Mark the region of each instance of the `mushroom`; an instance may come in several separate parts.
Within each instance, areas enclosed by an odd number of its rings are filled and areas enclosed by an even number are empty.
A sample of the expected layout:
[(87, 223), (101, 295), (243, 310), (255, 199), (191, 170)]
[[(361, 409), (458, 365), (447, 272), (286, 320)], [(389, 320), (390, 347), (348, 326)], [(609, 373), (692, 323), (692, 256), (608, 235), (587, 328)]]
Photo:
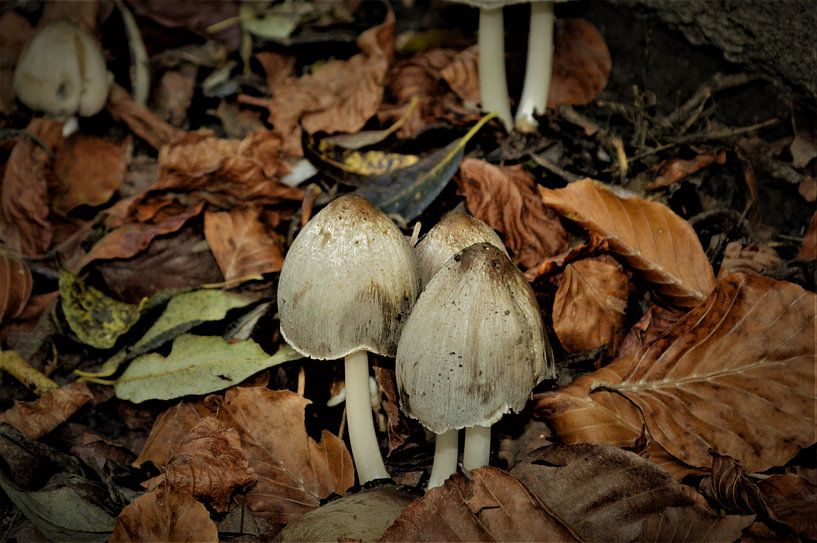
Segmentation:
[(364, 199), (356, 196), (342, 196), (333, 201), (311, 219), (295, 239), (286, 256), (279, 279), (278, 304), (282, 335), (293, 348), (304, 355), (319, 360), (345, 358), (347, 418), (352, 452), (361, 484), (380, 478), (388, 478), (378, 445), (370, 410), (368, 352), (394, 357), (402, 326), (414, 303), (418, 291), (416, 265), (413, 252), (397, 226), (381, 211)]
[[(519, 270), (499, 248), (487, 243), (477, 243), (458, 252), (433, 276), (420, 296), (406, 323), (397, 349), (396, 376), (403, 411), (443, 438), (445, 447), (453, 446), (444, 434), (466, 427), (463, 467), (469, 470), (488, 464), (490, 454), (490, 427), (507, 412), (522, 410), (533, 387), (543, 378), (553, 375), (553, 366), (540, 312), (531, 288)], [(428, 486), (440, 485), (453, 471), (456, 465), (441, 459), (439, 469), (432, 468), (432, 479)]]
[(528, 133), (536, 131), (539, 125), (533, 114), (544, 114), (547, 106), (552, 72), (553, 46), (553, 29), (554, 21), (552, 0), (531, 0), (531, 11), (528, 40), (525, 77), (522, 92), (515, 119), (515, 126), (518, 131)]
[(19, 57), (14, 73), (13, 84), (17, 98), (31, 109), (60, 117), (91, 116), (99, 112), (107, 100), (110, 79), (101, 51), (94, 38), (79, 26), (67, 21), (57, 21), (44, 26), (29, 42)]

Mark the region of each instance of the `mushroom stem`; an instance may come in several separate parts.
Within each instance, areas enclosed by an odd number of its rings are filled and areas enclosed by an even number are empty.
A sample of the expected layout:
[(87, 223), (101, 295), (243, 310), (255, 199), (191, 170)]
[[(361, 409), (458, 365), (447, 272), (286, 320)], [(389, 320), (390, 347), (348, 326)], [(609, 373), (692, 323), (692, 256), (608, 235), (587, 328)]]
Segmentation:
[(431, 472), (428, 484), (428, 489), (441, 486), (449, 476), (456, 472), (458, 452), (458, 441), (459, 433), (457, 429), (453, 429), (436, 435), (435, 453)]
[(490, 458), (491, 428), (482, 426), (466, 427), (463, 456), (463, 467), (470, 471), (489, 464)]
[(360, 484), (379, 478), (389, 478), (379, 448), (374, 426), (371, 408), (367, 351), (361, 350), (348, 354), (345, 358), (346, 409), (348, 429), (352, 452)]
[(547, 105), (552, 71), (553, 45), (553, 2), (543, 1), (532, 3), (525, 77), (520, 103), (515, 117), (516, 129), (522, 132), (534, 132), (539, 126), (533, 114), (544, 114)]
[(483, 111), (498, 113), (506, 128), (509, 132), (514, 124), (510, 109), (510, 102), (507, 88), (505, 66), (503, 12), (501, 7), (497, 8), (481, 8), (478, 33), (479, 53), (480, 98)]

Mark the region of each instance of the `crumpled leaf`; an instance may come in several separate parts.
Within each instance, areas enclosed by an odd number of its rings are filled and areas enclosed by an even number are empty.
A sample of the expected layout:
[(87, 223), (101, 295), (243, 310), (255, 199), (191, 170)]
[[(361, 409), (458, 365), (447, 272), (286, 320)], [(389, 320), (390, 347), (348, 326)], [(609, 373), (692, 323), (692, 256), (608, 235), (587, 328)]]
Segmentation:
[(244, 452), (258, 478), (257, 483), (247, 494), (246, 501), (255, 514), (273, 524), (286, 524), (320, 505), (320, 500), (334, 493), (343, 495), (354, 483), (354, 470), (351, 457), (342, 440), (324, 430), (319, 444), (307, 435), (304, 423), (304, 409), (310, 401), (290, 391), (239, 387), (229, 389), (220, 404), (217, 418), (228, 426), (238, 430)]
[(747, 273), (766, 274), (776, 268), (781, 267), (785, 264), (773, 248), (767, 245), (744, 244), (739, 241), (733, 241), (727, 244), (718, 274), (719, 278), (727, 274), (743, 272)]
[(440, 71), (439, 75), (447, 82), (449, 87), (465, 102), (476, 105), (480, 103), (479, 68), (479, 53), (478, 44), (464, 50), (454, 55), (450, 62)]
[(177, 451), (164, 467), (164, 473), (145, 482), (143, 486), (150, 491), (155, 490), (160, 486), (165, 485), (178, 491), (183, 491), (211, 504), (217, 512), (227, 512), (232, 492), (253, 484), (256, 480), (255, 474), (242, 451), (239, 436), (235, 429), (226, 427), (214, 417), (208, 416), (193, 427), (179, 446)]
[(577, 352), (595, 349), (605, 345), (615, 347), (621, 338), (629, 290), (631, 289), (627, 275), (616, 261), (609, 258), (585, 259), (570, 264), (566, 267), (555, 296), (553, 308), (553, 324), (554, 330), (562, 346), (569, 352)]
[(475, 216), (503, 234), (505, 245), (512, 252), (514, 262), (525, 268), (531, 268), (539, 264), (546, 258), (566, 251), (568, 246), (568, 235), (553, 212), (546, 209), (534, 191), (535, 184), (532, 176), (520, 166), (501, 167), (476, 159), (468, 158), (462, 161), (458, 183), (458, 193), (465, 196), (468, 210)]
[(206, 508), (188, 493), (174, 490), (167, 487), (163, 487), (158, 490), (145, 494), (123, 509), (116, 521), (110, 540), (112, 543), (121, 542), (163, 541), (168, 542), (218, 542), (218, 534), (216, 526)]
[(281, 347), (275, 355), (270, 356), (252, 339), (231, 343), (217, 336), (198, 336), (186, 334), (175, 338), (170, 354), (166, 357), (154, 352), (134, 359), (124, 372), (114, 383), (114, 389), (118, 398), (138, 403), (153, 399), (171, 399), (192, 394), (204, 394), (220, 390), (239, 383), (248, 377), (262, 370), (285, 362), (302, 358), (302, 356), (287, 345)]
[(590, 103), (605, 87), (612, 67), (611, 57), (603, 36), (592, 23), (584, 19), (561, 19), (556, 22), (554, 46), (552, 76), (548, 99), (548, 107), (556, 107), (560, 105), (582, 105)]
[(54, 173), (59, 182), (56, 187), (53, 205), (55, 211), (66, 214), (80, 205), (98, 206), (108, 201), (123, 182), (127, 166), (126, 161), (131, 146), (129, 140), (118, 142), (78, 133), (67, 139), (58, 149), (55, 156)]
[(59, 286), (62, 311), (71, 329), (82, 342), (95, 348), (106, 349), (114, 346), (118, 338), (132, 327), (140, 317), (141, 310), (139, 306), (128, 304), (114, 300), (95, 288), (86, 285), (82, 279), (67, 271), (60, 271)]
[(442, 487), (432, 489), (408, 506), (381, 538), (382, 541), (580, 541), (531, 492), (524, 484), (512, 476), (496, 468), (486, 466), (471, 472), (471, 482), (458, 473), (449, 478)]
[(162, 146), (180, 138), (184, 132), (168, 124), (146, 107), (135, 102), (127, 91), (114, 82), (110, 87), (106, 109), (114, 119), (124, 122), (130, 130), (154, 148), (159, 150)]
[(0, 325), (20, 314), (28, 302), (33, 286), (33, 282), (30, 270), (23, 260), (0, 246)]
[(395, 373), (393, 369), (375, 365), (374, 374), (380, 393), (381, 404), (386, 417), (389, 446), (389, 455), (405, 445), (412, 446), (411, 436), (416, 438), (415, 442), (422, 441), (425, 437), (424, 430), (419, 422), (404, 415), (399, 406), (399, 394), (397, 388)]
[(813, 469), (799, 469), (795, 472), (774, 475), (762, 481), (758, 485), (763, 493), (764, 499), (775, 519), (786, 524), (797, 534), (803, 538), (812, 540), (817, 539), (817, 498), (817, 472)]
[(697, 155), (692, 159), (688, 159), (674, 158), (667, 161), (660, 166), (657, 177), (650, 183), (646, 187), (647, 190), (655, 190), (669, 186), (686, 178), (704, 169), (712, 164), (718, 164), (722, 165), (726, 163), (726, 153), (722, 149), (715, 152), (704, 152)]
[(637, 536), (645, 518), (666, 508), (690, 503), (680, 484), (653, 463), (627, 451), (605, 445), (556, 445), (533, 451), (525, 463), (517, 464), (510, 473), (528, 487), (531, 491), (548, 510), (553, 511), (582, 541), (631, 541)]
[(136, 467), (140, 467), (146, 462), (151, 462), (158, 468), (164, 467), (175, 453), (192, 428), (211, 413), (201, 402), (187, 402), (183, 401), (167, 409), (156, 418), (147, 440), (138, 457), (132, 464)]
[(262, 208), (257, 207), (233, 208), (225, 212), (205, 212), (204, 231), (207, 242), (217, 261), (226, 281), (280, 271), (284, 257), (282, 249), (275, 232), (265, 226), (261, 219)]
[(743, 516), (735, 515), (720, 517), (694, 506), (686, 507), (669, 507), (648, 517), (645, 521), (637, 541), (642, 542), (691, 543), (716, 543), (740, 540), (741, 532), (754, 521), (754, 515)]
[(718, 508), (734, 514), (767, 513), (767, 506), (761, 491), (757, 484), (748, 477), (740, 464), (733, 458), (721, 455), (713, 452), (711, 475), (703, 479), (698, 488), (710, 502), (716, 504)]
[(642, 348), (619, 357), (604, 368), (580, 378), (564, 389), (538, 396), (536, 410), (548, 420), (565, 443), (587, 442), (629, 445), (643, 420), (653, 440), (676, 458), (690, 466), (709, 467), (711, 450), (736, 458), (748, 471), (759, 471), (784, 464), (802, 448), (814, 443), (815, 383), (815, 307), (817, 296), (793, 284), (754, 275), (734, 274), (722, 279), (710, 297), (679, 319), (667, 333)]
[(301, 156), (301, 126), (309, 135), (321, 131), (329, 133), (338, 132), (355, 132), (361, 129), (368, 119), (374, 115), (380, 105), (383, 95), (384, 78), (394, 52), (394, 14), (390, 10), (384, 23), (363, 32), (356, 42), (362, 52), (347, 60), (332, 60), (325, 63), (312, 73), (296, 78), (290, 77), (278, 85), (268, 105), (270, 122), (275, 130), (284, 140), (284, 150), (290, 155)]
[(36, 440), (47, 434), (71, 417), (80, 408), (94, 399), (86, 384), (72, 383), (61, 388), (50, 391), (34, 402), (26, 402), (16, 401), (13, 407), (0, 414), (0, 422), (5, 422), (15, 427), (30, 439)]
[(815, 211), (812, 217), (804, 235), (802, 244), (797, 256), (798, 260), (808, 261), (817, 260), (817, 211)]
[(690, 307), (706, 298), (715, 286), (712, 268), (692, 227), (663, 204), (648, 201), (630, 194), (621, 196), (598, 181), (584, 179), (570, 184), (565, 188), (556, 190), (539, 187), (540, 194), (545, 205), (553, 208), (570, 220), (577, 222), (587, 229), (596, 243), (607, 242), (612, 250), (625, 258), (630, 265), (639, 270), (644, 278), (655, 285), (659, 292), (671, 302), (682, 307)]

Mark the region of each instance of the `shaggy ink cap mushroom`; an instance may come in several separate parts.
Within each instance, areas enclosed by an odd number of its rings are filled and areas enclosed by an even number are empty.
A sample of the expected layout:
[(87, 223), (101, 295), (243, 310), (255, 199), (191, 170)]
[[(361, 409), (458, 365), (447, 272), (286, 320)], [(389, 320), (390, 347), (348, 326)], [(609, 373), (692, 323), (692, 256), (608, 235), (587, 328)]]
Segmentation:
[(426, 427), (437, 434), (466, 427), (466, 437), (463, 464), (466, 469), (473, 469), (488, 463), (490, 448), (490, 426), (511, 410), (518, 411), (524, 407), (532, 389), (541, 379), (553, 375), (553, 367), (538, 305), (531, 289), (521, 272), (499, 248), (486, 243), (479, 243), (468, 247), (455, 255), (433, 277), (420, 296), (404, 328), (397, 351), (396, 376), (402, 406), (407, 415), (418, 420)]
[(59, 117), (92, 116), (102, 109), (107, 99), (110, 80), (102, 53), (95, 39), (79, 26), (67, 21), (57, 21), (48, 24), (39, 31), (26, 46), (18, 59), (14, 74), (13, 85), (17, 98), (31, 109)]
[(340, 196), (312, 218), (297, 236), (286, 255), (278, 284), (278, 306), (282, 335), (293, 348), (306, 356), (319, 360), (345, 358), (347, 417), (351, 446), (361, 484), (374, 479), (388, 477), (378, 446), (370, 407), (367, 351), (387, 356), (394, 356), (402, 327), (414, 303), (418, 291), (416, 265), (413, 251), (396, 225), (383, 213), (365, 199), (355, 196)]

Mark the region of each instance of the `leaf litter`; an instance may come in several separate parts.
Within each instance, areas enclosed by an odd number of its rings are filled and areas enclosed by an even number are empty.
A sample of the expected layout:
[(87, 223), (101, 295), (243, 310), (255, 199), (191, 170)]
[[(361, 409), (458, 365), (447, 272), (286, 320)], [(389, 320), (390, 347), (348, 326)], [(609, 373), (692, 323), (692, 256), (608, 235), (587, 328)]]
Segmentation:
[[(150, 52), (151, 90), (150, 100), (134, 99), (123, 81), (132, 49), (113, 38), (111, 14), (91, 3), (76, 11), (48, 1), (41, 10), (13, 6), (2, 17), (0, 102), (0, 441), (1, 531), (22, 540), (36, 534), (52, 540), (407, 540), (724, 541), (815, 537), (815, 337), (815, 301), (814, 131), (796, 98), (777, 109), (774, 98), (785, 87), (755, 83), (764, 107), (744, 105), (747, 74), (683, 74), (683, 86), (647, 55), (620, 55), (637, 44), (621, 42), (620, 19), (596, 5), (568, 9), (606, 24), (598, 27), (557, 5), (553, 83), (535, 135), (509, 134), (480, 108), (478, 47), (451, 6), (429, 14), (421, 4), (303, 2), (213, 9), (130, 1)], [(560, 377), (539, 385), (526, 409), (495, 426), (491, 466), (453, 475), (442, 487), (425, 492), (434, 441), (401, 412), (392, 359), (378, 357), (372, 391), (373, 416), (385, 421), (377, 433), (389, 473), (408, 488), (385, 483), (357, 487), (342, 406), (330, 400), (338, 366), (303, 359), (280, 338), (275, 304), (278, 272), (298, 231), (319, 208), (350, 188), (390, 213), (407, 235), (427, 229), (452, 208), (463, 208), (495, 229), (528, 279), (541, 309)], [(72, 19), (96, 35), (114, 78), (104, 113), (78, 122), (48, 119), (15, 103), (11, 82), (15, 60), (38, 20)], [(519, 96), (525, 56), (523, 34), (506, 39), (507, 74), (513, 102)], [(403, 47), (407, 20), (414, 29), (444, 23), (457, 29), (414, 33), (411, 47)], [(636, 40), (641, 19), (627, 18), (627, 35)], [(741, 117), (740, 111), (763, 111), (762, 120)], [(666, 82), (649, 77), (659, 68)]]

